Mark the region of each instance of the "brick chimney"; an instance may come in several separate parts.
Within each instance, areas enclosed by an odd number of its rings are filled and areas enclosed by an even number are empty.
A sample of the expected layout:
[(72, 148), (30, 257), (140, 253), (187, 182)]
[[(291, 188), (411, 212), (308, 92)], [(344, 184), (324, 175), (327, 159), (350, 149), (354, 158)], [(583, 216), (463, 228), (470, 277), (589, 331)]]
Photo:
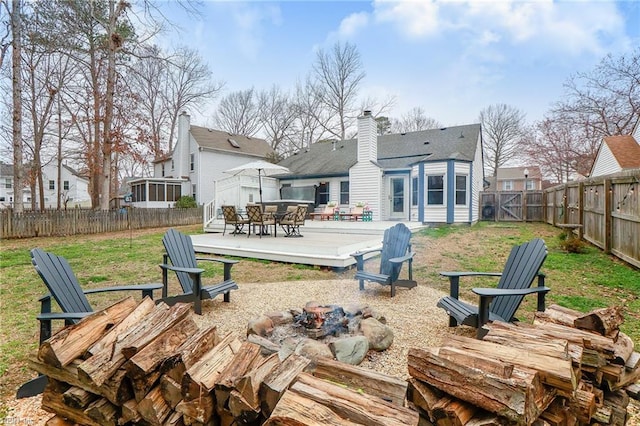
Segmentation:
[(370, 110), (365, 110), (362, 116), (358, 117), (358, 134), (357, 138), (358, 148), (358, 152), (357, 161), (360, 162), (377, 161), (377, 128), (376, 123), (372, 115)]

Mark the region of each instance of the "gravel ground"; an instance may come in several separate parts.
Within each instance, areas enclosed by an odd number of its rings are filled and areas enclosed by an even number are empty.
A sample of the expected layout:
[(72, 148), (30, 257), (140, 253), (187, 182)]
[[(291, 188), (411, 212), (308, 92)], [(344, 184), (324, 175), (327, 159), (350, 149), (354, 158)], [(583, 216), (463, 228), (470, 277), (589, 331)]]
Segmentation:
[[(406, 362), (409, 348), (439, 346), (449, 333), (455, 333), (473, 336), (475, 331), (467, 327), (447, 328), (448, 316), (435, 305), (442, 293), (426, 284), (422, 284), (413, 289), (398, 289), (394, 298), (389, 297), (389, 288), (374, 284), (367, 284), (364, 292), (359, 292), (357, 282), (352, 279), (340, 280), (242, 284), (239, 290), (232, 292), (231, 303), (223, 303), (221, 298), (203, 302), (203, 315), (196, 318), (200, 325), (215, 323), (221, 334), (232, 333), (244, 335), (248, 321), (264, 313), (302, 307), (307, 301), (315, 301), (322, 304), (333, 304), (364, 303), (383, 315), (394, 332), (394, 342), (388, 350), (381, 353), (371, 353), (361, 365), (374, 370), (401, 378), (408, 377)], [(43, 425), (51, 414), (39, 409), (40, 396), (18, 401), (9, 401), (5, 424), (24, 425)], [(631, 416), (628, 425), (640, 425), (640, 412), (635, 401), (630, 410)]]

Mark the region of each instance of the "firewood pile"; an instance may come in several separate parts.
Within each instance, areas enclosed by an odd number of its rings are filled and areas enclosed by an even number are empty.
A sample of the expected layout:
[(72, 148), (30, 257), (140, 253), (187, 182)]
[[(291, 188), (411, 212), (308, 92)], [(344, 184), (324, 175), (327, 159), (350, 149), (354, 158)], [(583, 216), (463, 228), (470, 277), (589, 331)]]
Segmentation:
[(408, 400), (419, 411), (422, 422), (440, 425), (583, 425), (596, 424), (625, 425), (630, 395), (638, 400), (638, 381), (640, 377), (640, 354), (635, 351), (632, 340), (618, 329), (623, 320), (619, 307), (603, 309), (586, 314), (553, 305), (544, 312), (536, 314), (533, 324), (490, 323), (483, 341), (454, 335), (448, 336), (446, 346), (427, 349), (410, 349), (408, 356)]
[(335, 425), (418, 425), (418, 412), (405, 406), (408, 381), (380, 374), (370, 370), (326, 359), (311, 360), (293, 353), (281, 359), (277, 352), (232, 334), (219, 336), (215, 326), (199, 327), (193, 319), (190, 305), (178, 304), (172, 307), (145, 298), (140, 302), (127, 298), (89, 316), (78, 323), (62, 329), (39, 347), (37, 358), (29, 361), (29, 367), (48, 377), (48, 384), (42, 397), (42, 408), (55, 414), (47, 425), (121, 425), (125, 424), (176, 425), (293, 425), (312, 424)]

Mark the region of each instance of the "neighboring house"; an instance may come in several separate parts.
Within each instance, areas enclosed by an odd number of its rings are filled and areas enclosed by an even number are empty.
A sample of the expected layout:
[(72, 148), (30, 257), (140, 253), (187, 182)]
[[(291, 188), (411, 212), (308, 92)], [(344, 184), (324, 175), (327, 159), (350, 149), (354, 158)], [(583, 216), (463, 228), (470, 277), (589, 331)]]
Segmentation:
[(224, 171), (239, 165), (272, 155), (273, 151), (268, 143), (262, 139), (233, 134), (217, 130), (191, 125), (189, 115), (184, 112), (178, 118), (178, 138), (172, 154), (155, 161), (153, 167), (153, 177), (133, 179), (129, 181), (131, 188), (133, 206), (150, 208), (171, 207), (183, 195), (193, 196), (198, 204), (203, 204), (213, 199), (215, 191), (215, 181), (227, 176)]
[(321, 207), (330, 202), (337, 202), (340, 208), (347, 210), (357, 204), (366, 204), (372, 212), (374, 220), (408, 220), (426, 223), (475, 223), (478, 219), (479, 192), (483, 187), (483, 168), (481, 126), (476, 124), (398, 134), (377, 136), (375, 119), (368, 110), (358, 119), (358, 139), (314, 143), (306, 150), (297, 153), (278, 163), (290, 169), (291, 174), (278, 176), (282, 187), (315, 187), (315, 203)]
[(542, 190), (542, 175), (539, 167), (535, 166), (522, 166), (520, 167), (499, 167), (495, 177), (486, 178), (489, 185), (485, 191), (513, 191), (534, 190)]
[[(610, 136), (604, 137), (598, 151), (590, 172), (590, 177), (594, 177), (612, 174), (631, 169), (640, 168), (640, 145), (635, 137), (631, 135), (624, 135), (622, 136)], [(640, 137), (640, 130), (637, 123), (633, 133)]]
[[(61, 208), (68, 207), (86, 207), (90, 206), (90, 196), (88, 190), (88, 180), (78, 174), (78, 172), (66, 165), (62, 166), (60, 183), (58, 180), (58, 169), (56, 165), (44, 165), (42, 169), (45, 208), (57, 208), (58, 185), (61, 185)], [(13, 184), (13, 165), (0, 163), (0, 207), (8, 207), (12, 206), (15, 198), (15, 188)], [(38, 194), (38, 188), (36, 185), (36, 193), (32, 195), (30, 185), (22, 189), (23, 202), (26, 208), (30, 208), (32, 198), (38, 202), (40, 198)]]

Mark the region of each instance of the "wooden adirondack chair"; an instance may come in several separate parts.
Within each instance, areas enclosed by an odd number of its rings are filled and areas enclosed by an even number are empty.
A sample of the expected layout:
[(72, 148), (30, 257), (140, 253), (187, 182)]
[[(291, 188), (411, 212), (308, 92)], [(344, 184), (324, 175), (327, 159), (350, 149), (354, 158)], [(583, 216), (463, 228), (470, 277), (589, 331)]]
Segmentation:
[[(166, 252), (163, 256), (163, 264), (159, 265), (162, 270), (162, 280), (163, 286), (162, 301), (171, 306), (179, 302), (194, 303), (194, 310), (197, 314), (201, 314), (201, 300), (212, 299), (223, 293), (225, 302), (230, 302), (230, 291), (238, 288), (236, 282), (231, 279), (231, 267), (239, 261), (219, 258), (196, 258), (191, 237), (172, 228), (167, 231), (163, 237), (163, 242)], [(198, 268), (197, 261), (214, 261), (222, 263), (224, 267), (223, 282), (203, 287), (201, 277), (204, 269)], [(168, 271), (174, 271), (183, 290), (184, 294), (168, 297)]]
[[(40, 323), (40, 344), (52, 336), (52, 320), (64, 320), (66, 325), (70, 325), (91, 314), (93, 310), (86, 295), (90, 294), (117, 291), (141, 291), (143, 297), (148, 296), (153, 298), (153, 291), (163, 288), (161, 283), (151, 284), (116, 286), (83, 290), (80, 285), (67, 260), (63, 257), (36, 248), (31, 250), (32, 262), (37, 272), (50, 292), (39, 299), (41, 303), (41, 312), (37, 317)], [(40, 376), (20, 386), (16, 398), (21, 398), (33, 396), (42, 392), (47, 382), (45, 376)], [(51, 297), (56, 301), (62, 312), (51, 312)]]
[[(450, 295), (439, 300), (437, 306), (445, 310), (449, 316), (449, 326), (468, 325), (477, 328), (477, 337), (482, 338), (486, 333), (482, 326), (489, 321), (513, 322), (518, 320), (514, 316), (525, 295), (534, 293), (538, 295), (537, 311), (545, 311), (545, 295), (551, 289), (545, 286), (545, 275), (539, 272), (547, 255), (547, 249), (543, 240), (539, 239), (533, 240), (513, 247), (502, 273), (464, 272), (439, 272), (443, 276), (448, 277), (450, 282)], [(468, 276), (492, 276), (501, 277), (496, 288), (473, 288), (472, 291), (479, 296), (479, 303), (477, 307), (459, 300), (459, 278)], [(538, 287), (530, 287), (537, 275)]]
[[(391, 297), (395, 296), (396, 287), (414, 288), (418, 283), (412, 279), (412, 263), (415, 253), (411, 251), (411, 243), (410, 245), (411, 231), (404, 224), (399, 223), (394, 226), (385, 230), (382, 248), (356, 252), (350, 255), (355, 258), (357, 270), (354, 278), (359, 280), (359, 286), (360, 290), (364, 290), (364, 281), (369, 281), (391, 286)], [(364, 271), (365, 255), (375, 252), (380, 252), (380, 267), (378, 273), (372, 273)], [(408, 262), (408, 279), (399, 280), (399, 277), (403, 263)]]

